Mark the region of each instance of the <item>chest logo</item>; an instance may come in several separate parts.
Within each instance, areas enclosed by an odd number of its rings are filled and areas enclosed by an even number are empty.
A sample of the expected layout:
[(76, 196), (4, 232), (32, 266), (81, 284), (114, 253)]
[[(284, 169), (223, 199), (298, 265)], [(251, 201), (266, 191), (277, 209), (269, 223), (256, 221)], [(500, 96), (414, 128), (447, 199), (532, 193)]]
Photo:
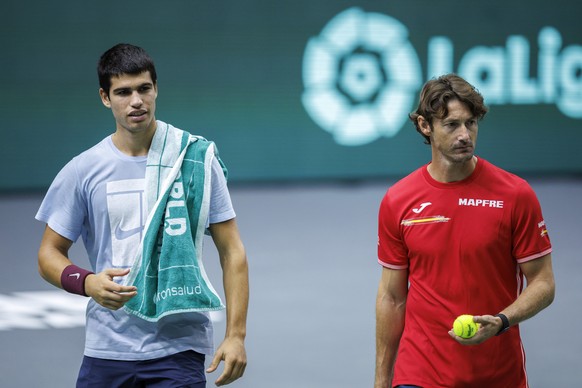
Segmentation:
[(424, 202), (418, 207), (420, 208), (413, 208), (412, 211), (417, 214), (421, 213), (427, 206), (432, 205), (432, 203), (430, 202)]
[(438, 215), (436, 216), (431, 216), (420, 218), (406, 219), (401, 221), (401, 225), (406, 226), (411, 226), (425, 224), (441, 223), (450, 221), (450, 218)]
[(124, 240), (133, 236), (139, 233), (143, 230), (143, 227), (141, 226), (134, 228), (126, 230), (121, 228), (121, 225), (118, 224), (115, 229), (115, 236), (117, 240)]
[(500, 209), (504, 207), (504, 201), (500, 200), (481, 199), (465, 198), (459, 198), (459, 206), (480, 207), (496, 208), (500, 208)]

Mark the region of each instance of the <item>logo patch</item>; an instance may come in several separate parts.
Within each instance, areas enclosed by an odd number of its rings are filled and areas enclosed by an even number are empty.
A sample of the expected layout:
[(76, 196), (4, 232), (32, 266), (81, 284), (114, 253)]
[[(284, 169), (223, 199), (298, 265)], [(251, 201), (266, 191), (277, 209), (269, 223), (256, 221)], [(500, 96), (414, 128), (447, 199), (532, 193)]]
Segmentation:
[(537, 224), (539, 230), (540, 228), (540, 235), (541, 237), (548, 236), (548, 232), (546, 226), (545, 220), (543, 220)]
[(124, 240), (133, 236), (140, 233), (143, 229), (143, 226), (141, 226), (134, 228), (126, 230), (122, 229), (120, 224), (116, 224), (118, 225), (115, 228), (115, 236), (117, 240)]
[(448, 222), (450, 218), (438, 215), (437, 216), (433, 216), (418, 218), (406, 219), (401, 221), (401, 225), (406, 226), (411, 226), (425, 224)]
[(425, 202), (421, 204), (419, 208), (416, 208), (412, 209), (413, 212), (418, 214), (428, 206), (433, 204), (430, 202)]
[(463, 206), (480, 207), (499, 208), (504, 208), (504, 201), (500, 200), (481, 199), (465, 198), (459, 198), (458, 206)]
[(107, 208), (111, 231), (112, 255), (111, 259), (113, 267), (129, 267), (133, 264), (136, 248), (140, 243), (147, 215), (145, 196), (144, 192), (145, 186), (145, 179), (129, 179), (127, 180), (112, 181), (107, 183)]

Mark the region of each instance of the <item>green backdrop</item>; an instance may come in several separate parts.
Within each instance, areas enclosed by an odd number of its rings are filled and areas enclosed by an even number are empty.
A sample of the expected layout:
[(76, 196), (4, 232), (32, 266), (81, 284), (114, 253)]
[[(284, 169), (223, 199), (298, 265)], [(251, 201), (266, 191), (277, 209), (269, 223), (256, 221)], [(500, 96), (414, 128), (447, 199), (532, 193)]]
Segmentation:
[[(491, 108), (480, 128), (478, 154), (515, 173), (582, 173), (582, 160), (577, 154), (582, 118), (582, 29), (579, 22), (582, 4), (575, 1), (491, 1), (487, 2), (435, 1), (310, 1), (206, 1), (202, 0), (156, 1), (23, 1), (3, 3), (0, 43), (2, 140), (0, 144), (0, 190), (45, 189), (65, 162), (111, 133), (115, 127), (110, 111), (103, 107), (98, 96), (96, 62), (101, 53), (118, 42), (129, 42), (144, 47), (156, 61), (159, 86), (157, 118), (215, 141), (230, 171), (231, 181), (253, 181), (315, 179), (358, 179), (403, 175), (429, 160), (430, 152), (410, 123), (405, 123), (392, 136), (381, 136), (359, 145), (338, 144), (333, 133), (311, 116), (304, 103), (306, 66), (325, 66), (322, 58), (305, 58), (308, 42), (322, 42), (332, 37), (326, 27), (340, 25), (338, 15), (349, 11), (360, 16), (354, 28), (370, 27), (373, 14), (388, 31), (380, 40), (393, 46), (379, 54), (395, 58), (398, 50), (389, 30), (399, 24), (408, 32), (398, 44), (408, 44), (412, 49), (406, 52), (417, 60), (416, 82), (427, 81), (433, 69), (463, 70), (474, 77)], [(405, 62), (393, 61), (393, 67), (383, 70), (384, 82), (379, 89), (397, 92), (397, 78), (410, 70)], [(366, 82), (368, 62), (363, 61), (352, 74), (352, 83)], [(358, 54), (356, 44), (349, 45), (350, 28), (334, 33), (352, 53)], [(417, 97), (419, 88), (410, 86), (404, 95)], [(523, 79), (515, 80), (517, 70)], [(364, 105), (352, 104), (353, 110)], [(393, 24), (383, 24), (389, 17)]]

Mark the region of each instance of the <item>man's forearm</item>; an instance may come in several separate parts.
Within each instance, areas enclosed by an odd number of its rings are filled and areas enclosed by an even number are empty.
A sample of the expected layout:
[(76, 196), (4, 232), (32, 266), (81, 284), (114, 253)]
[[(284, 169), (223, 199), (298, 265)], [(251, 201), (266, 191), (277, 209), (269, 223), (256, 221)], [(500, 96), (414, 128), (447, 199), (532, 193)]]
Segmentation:
[(72, 243), (72, 242), (59, 235), (54, 231), (50, 227), (46, 226), (38, 253), (38, 271), (42, 278), (56, 287), (62, 288), (61, 281), (61, 276), (63, 269), (72, 263), (68, 257), (68, 251)]
[(393, 370), (400, 340), (404, 327), (405, 303), (397, 304), (379, 293), (376, 305), (376, 365), (375, 388), (387, 388), (392, 380)]
[(226, 313), (227, 314), (226, 337), (237, 337), (244, 339), (246, 335), (246, 325), (249, 295), (248, 265), (244, 251), (232, 258), (228, 258), (224, 260), (223, 271), (223, 278), (227, 308)]
[(248, 266), (245, 248), (240, 238), (235, 218), (227, 221), (210, 225), (210, 231), (218, 251), (223, 274), (223, 283), (226, 301), (226, 312), (227, 316), (226, 333), (226, 337), (239, 338), (244, 339), (246, 335), (246, 324), (249, 295), (249, 289)]
[(534, 316), (552, 303), (555, 291), (553, 282), (541, 281), (541, 280), (531, 284), (529, 284), (515, 302), (502, 311), (509, 318), (511, 326), (524, 321)]
[(515, 301), (509, 306), (502, 311), (509, 319), (512, 326), (524, 321), (534, 316), (552, 303), (555, 293), (555, 283), (553, 273), (551, 266), (551, 255), (548, 255), (521, 266), (522, 270), (527, 278), (527, 286)]

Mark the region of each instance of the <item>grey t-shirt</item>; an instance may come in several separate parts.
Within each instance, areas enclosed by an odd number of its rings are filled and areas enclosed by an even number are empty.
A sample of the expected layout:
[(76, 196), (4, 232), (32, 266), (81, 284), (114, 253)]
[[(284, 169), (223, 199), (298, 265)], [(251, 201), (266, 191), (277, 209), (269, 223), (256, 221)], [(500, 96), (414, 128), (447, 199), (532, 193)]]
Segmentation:
[[(147, 216), (144, 191), (145, 181), (146, 156), (132, 157), (125, 155), (116, 148), (109, 136), (93, 147), (74, 158), (61, 170), (52, 183), (35, 218), (46, 223), (57, 233), (73, 242), (82, 237), (93, 270), (97, 273), (107, 268), (127, 268), (132, 266), (142, 235)], [(207, 355), (213, 353), (212, 326), (208, 313), (193, 313), (170, 315), (157, 322), (149, 322), (127, 313), (122, 309), (115, 311), (104, 308), (91, 299), (87, 308), (87, 317), (85, 355), (92, 357), (117, 360), (142, 360), (162, 357), (190, 349)], [(225, 178), (219, 162), (214, 157), (212, 165), (210, 209), (208, 223), (216, 223), (226, 221), (235, 217)], [(122, 283), (123, 278), (115, 278), (116, 282)]]

